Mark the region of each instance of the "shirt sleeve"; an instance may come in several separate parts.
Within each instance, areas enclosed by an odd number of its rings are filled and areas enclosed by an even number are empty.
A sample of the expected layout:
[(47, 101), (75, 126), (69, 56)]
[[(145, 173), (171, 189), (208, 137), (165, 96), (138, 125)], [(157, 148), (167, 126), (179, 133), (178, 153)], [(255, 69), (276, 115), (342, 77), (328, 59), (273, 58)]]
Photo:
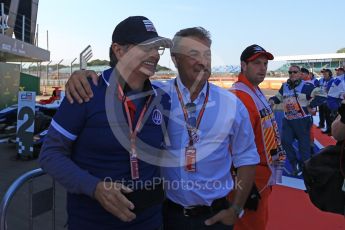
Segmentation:
[(90, 174), (86, 171), (77, 166), (70, 158), (73, 141), (58, 131), (52, 126), (50, 126), (48, 133), (46, 137), (39, 156), (39, 163), (43, 170), (50, 175), (66, 188), (68, 192), (72, 193), (81, 194), (85, 194), (91, 197), (93, 197), (96, 187), (100, 179)]
[(249, 114), (250, 120), (253, 130), (254, 133), (256, 146), (259, 153), (259, 154), (263, 154), (264, 145), (263, 141), (261, 124), (260, 119), (260, 115), (257, 109), (256, 105), (254, 101), (249, 94), (239, 90), (237, 90), (233, 93), (235, 93), (238, 98), (239, 98), (246, 108)]
[(344, 91), (344, 89), (343, 84), (341, 80), (342, 79), (336, 78), (332, 81), (332, 83), (327, 95), (327, 103), (328, 107), (332, 110), (337, 110), (339, 107), (342, 100), (341, 96)]
[(327, 91), (328, 92), (332, 85), (334, 81), (334, 80), (332, 77), (327, 83), (326, 89)]
[(82, 169), (73, 162), (70, 158), (72, 151), (73, 144), (84, 127), (88, 116), (87, 109), (87, 104), (91, 102), (79, 104), (77, 103), (70, 104), (65, 98), (61, 104), (52, 121), (40, 153), (39, 162), (44, 171), (48, 173), (66, 188), (70, 193), (85, 194), (92, 197), (97, 184), (100, 180)]
[(326, 103), (327, 102), (327, 98), (323, 96), (318, 96), (318, 95), (314, 97), (310, 102), (310, 107), (313, 108), (314, 108), (321, 105)]
[(237, 108), (236, 113), (236, 118), (234, 122), (233, 127), (234, 128), (232, 137), (230, 139), (231, 150), (232, 152), (233, 163), (236, 168), (247, 165), (254, 165), (258, 164), (260, 160), (257, 149), (255, 144), (255, 140), (253, 130), (247, 110), (243, 104), (238, 100)]
[(76, 139), (83, 128), (87, 118), (87, 103), (80, 104), (76, 103), (70, 104), (66, 98), (64, 99), (55, 115), (52, 120), (51, 125), (57, 131), (64, 136), (72, 141), (76, 140)]
[(273, 100), (275, 104), (280, 104), (283, 100), (283, 95), (282, 97), (283, 93), (283, 85), (282, 85), (277, 94), (274, 96), (270, 98), (269, 99), (269, 100)]
[(328, 92), (328, 96), (335, 98), (340, 98), (340, 96), (344, 91), (343, 85), (340, 83), (342, 83), (340, 79), (338, 78), (337, 78), (333, 80)]
[(301, 94), (305, 94), (306, 96), (306, 100), (310, 100), (311, 98), (312, 92), (315, 88), (315, 86), (313, 84), (309, 83), (305, 83), (302, 89), (302, 90)]

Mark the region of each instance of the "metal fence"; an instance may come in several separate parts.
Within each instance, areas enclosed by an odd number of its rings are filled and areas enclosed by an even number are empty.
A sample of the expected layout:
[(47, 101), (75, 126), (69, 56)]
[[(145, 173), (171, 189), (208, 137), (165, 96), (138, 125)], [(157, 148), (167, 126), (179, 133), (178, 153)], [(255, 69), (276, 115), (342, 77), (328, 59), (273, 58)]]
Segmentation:
[(41, 88), (45, 86), (64, 86), (68, 80), (68, 79), (52, 80), (48, 80), (48, 81), (44, 79), (40, 79), (40, 82)]
[(12, 200), (18, 191), (24, 184), (28, 184), (29, 204), (28, 213), (29, 211), (29, 216), (28, 221), (29, 227), (28, 229), (32, 230), (34, 226), (34, 218), (39, 216), (51, 210), (52, 214), (52, 229), (56, 230), (55, 229), (55, 182), (56, 181), (52, 180), (52, 187), (33, 193), (33, 181), (39, 179), (39, 177), (46, 175), (41, 168), (39, 168), (28, 172), (24, 174), (15, 180), (8, 189), (5, 194), (1, 202), (0, 207), (0, 230), (7, 230), (7, 212)]

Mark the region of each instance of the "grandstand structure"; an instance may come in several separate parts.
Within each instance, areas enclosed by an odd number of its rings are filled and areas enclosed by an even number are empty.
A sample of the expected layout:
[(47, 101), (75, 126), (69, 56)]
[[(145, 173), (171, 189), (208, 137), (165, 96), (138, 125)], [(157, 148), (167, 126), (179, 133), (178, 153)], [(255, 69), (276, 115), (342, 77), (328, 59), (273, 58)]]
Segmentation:
[(320, 72), (322, 69), (327, 68), (333, 70), (345, 64), (345, 53), (333, 53), (331, 54), (324, 54), (302, 55), (282, 56), (278, 56), (274, 58), (274, 61), (285, 61), (289, 62), (285, 65), (284, 65), (277, 70), (276, 71), (286, 72), (291, 64), (294, 64), (308, 69), (313, 72)]
[(12, 64), (15, 63), (22, 63), (24, 62), (39, 63), (50, 60), (50, 52), (37, 46), (37, 25), (36, 27), (37, 18), (38, 4), (39, 0), (0, 0), (0, 109), (4, 108), (17, 102), (17, 94), (19, 89), (19, 85), (23, 86), (23, 82), (24, 78), (32, 77), (32, 79), (27, 82), (25, 90), (32, 90), (31, 83), (39, 82), (36, 76), (22, 76), (20, 64)]
[(50, 52), (37, 46), (37, 33), (36, 28), (38, 5), (39, 0), (0, 0), (0, 11), (1, 15), (0, 28), (0, 62), (41, 62), (50, 60)]

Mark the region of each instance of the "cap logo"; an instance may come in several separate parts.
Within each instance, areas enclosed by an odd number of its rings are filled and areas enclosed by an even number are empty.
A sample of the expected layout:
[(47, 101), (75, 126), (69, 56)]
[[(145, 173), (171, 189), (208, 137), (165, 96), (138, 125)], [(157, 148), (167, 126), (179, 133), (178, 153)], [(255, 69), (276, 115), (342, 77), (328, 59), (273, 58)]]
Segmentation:
[(150, 20), (143, 20), (143, 22), (145, 26), (147, 31), (156, 32), (157, 34), (157, 32), (153, 24)]
[(255, 47), (254, 48), (255, 52), (259, 52), (264, 51), (262, 47), (258, 46), (257, 46)]

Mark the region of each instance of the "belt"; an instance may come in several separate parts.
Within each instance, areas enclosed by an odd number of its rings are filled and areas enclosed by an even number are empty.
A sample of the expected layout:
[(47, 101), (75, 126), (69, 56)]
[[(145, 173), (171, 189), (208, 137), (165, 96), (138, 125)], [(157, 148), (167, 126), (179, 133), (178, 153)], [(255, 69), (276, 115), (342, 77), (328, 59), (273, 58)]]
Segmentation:
[(211, 205), (212, 206), (201, 205), (197, 205), (185, 207), (174, 202), (168, 199), (166, 199), (165, 204), (167, 208), (170, 208), (180, 212), (182, 212), (185, 217), (196, 217), (207, 214), (214, 214), (224, 209), (227, 209), (230, 205), (226, 198), (227, 197), (225, 197), (214, 200)]
[(137, 214), (142, 212), (146, 209), (155, 205), (161, 205), (165, 197), (162, 184), (158, 184), (150, 188), (139, 190), (134, 190), (134, 191), (130, 193), (124, 194), (128, 200), (129, 200), (134, 204), (135, 208), (133, 212)]

